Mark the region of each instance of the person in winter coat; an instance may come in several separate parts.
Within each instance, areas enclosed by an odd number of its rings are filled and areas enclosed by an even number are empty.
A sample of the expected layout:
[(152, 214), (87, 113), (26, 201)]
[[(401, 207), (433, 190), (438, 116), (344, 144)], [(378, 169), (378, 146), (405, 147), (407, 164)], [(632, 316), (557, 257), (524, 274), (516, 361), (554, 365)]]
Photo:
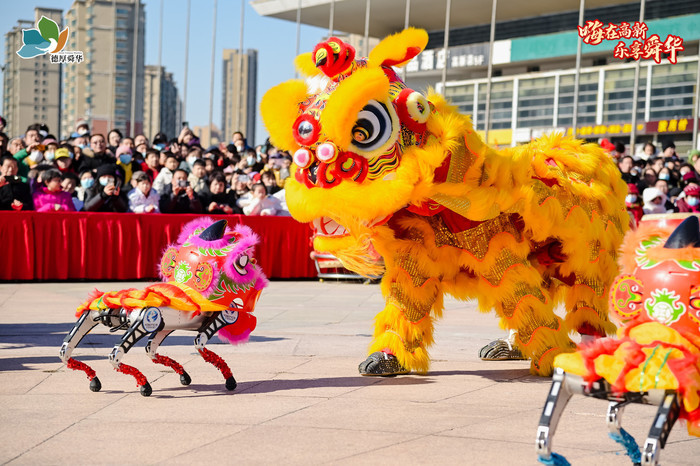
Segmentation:
[(83, 210), (95, 212), (126, 212), (128, 208), (127, 202), (121, 194), (121, 185), (122, 181), (117, 174), (117, 167), (114, 163), (102, 164), (97, 168), (96, 173), (97, 182), (91, 187), (86, 190), (86, 198)]
[(133, 174), (132, 181), (136, 183), (136, 187), (128, 194), (129, 204), (129, 211), (137, 213), (156, 213), (160, 212), (159, 207), (159, 200), (160, 196), (156, 190), (152, 188), (151, 182), (147, 174), (141, 170)]

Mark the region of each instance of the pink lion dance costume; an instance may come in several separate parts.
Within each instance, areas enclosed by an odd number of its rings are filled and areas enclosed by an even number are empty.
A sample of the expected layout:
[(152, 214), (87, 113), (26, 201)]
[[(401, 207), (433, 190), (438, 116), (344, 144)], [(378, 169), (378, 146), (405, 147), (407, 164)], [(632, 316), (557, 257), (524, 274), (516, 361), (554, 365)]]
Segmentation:
[(142, 289), (128, 289), (104, 293), (95, 290), (77, 310), (78, 320), (61, 347), (60, 356), (70, 369), (84, 371), (89, 378), (91, 391), (100, 391), (101, 384), (94, 371), (86, 364), (71, 358), (71, 353), (87, 333), (100, 323), (115, 331), (125, 329), (125, 333), (109, 355), (109, 359), (116, 371), (134, 376), (143, 396), (148, 396), (153, 392), (145, 376), (134, 367), (121, 363), (122, 358), (142, 337), (149, 336), (146, 351), (153, 362), (170, 367), (179, 374), (182, 385), (188, 385), (192, 380), (182, 366), (172, 359), (157, 353), (157, 349), (167, 336), (177, 329), (198, 331), (193, 343), (201, 356), (220, 370), (225, 379), (227, 390), (235, 390), (236, 382), (226, 362), (204, 346), (216, 333), (222, 339), (234, 344), (246, 341), (257, 323), (253, 311), (262, 289), (267, 286), (268, 281), (253, 259), (254, 248), (260, 239), (247, 226), (239, 225), (232, 229), (227, 227), (226, 220), (214, 221), (208, 218), (195, 220), (185, 225), (176, 243), (168, 247), (162, 257), (160, 265), (161, 282)]

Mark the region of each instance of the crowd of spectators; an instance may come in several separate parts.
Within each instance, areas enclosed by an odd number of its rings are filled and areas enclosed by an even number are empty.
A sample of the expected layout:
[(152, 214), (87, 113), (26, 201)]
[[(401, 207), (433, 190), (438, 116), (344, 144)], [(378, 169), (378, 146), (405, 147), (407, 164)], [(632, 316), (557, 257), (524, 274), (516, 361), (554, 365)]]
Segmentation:
[[(268, 143), (255, 148), (249, 147), (242, 132), (233, 133), (230, 143), (204, 148), (191, 130), (185, 126), (177, 137), (170, 139), (163, 133), (156, 134), (151, 143), (142, 133), (131, 138), (114, 129), (106, 135), (91, 132), (88, 123), (80, 122), (69, 139), (58, 141), (44, 124), (33, 124), (19, 137), (8, 138), (4, 131), (5, 121), (0, 118), (0, 210), (73, 211), (157, 213), (196, 213), (262, 215), (289, 215), (284, 198), (284, 183), (290, 175), (291, 156)], [(644, 214), (679, 212), (700, 212), (700, 151), (691, 151), (687, 157), (678, 156), (673, 141), (666, 141), (661, 152), (649, 141), (637, 155), (628, 155), (624, 144), (602, 140), (600, 144), (615, 160), (628, 187), (626, 206), (631, 216), (638, 222)]]
[(80, 121), (70, 138), (59, 141), (44, 124), (32, 124), (22, 136), (9, 138), (4, 132), (5, 121), (0, 118), (0, 210), (73, 211), (106, 212), (237, 214), (254, 215), (289, 215), (284, 198), (284, 184), (290, 173), (291, 156), (267, 143), (255, 148), (249, 147), (243, 134), (239, 131), (233, 134), (230, 143), (203, 148), (195, 134), (185, 126), (176, 138), (169, 139), (164, 133), (155, 134), (152, 143), (142, 134), (125, 138), (119, 130), (113, 129), (107, 135), (91, 132), (88, 124)]
[(628, 184), (628, 193), (626, 197), (626, 208), (637, 223), (646, 214), (661, 214), (677, 212), (700, 212), (700, 151), (693, 150), (685, 157), (676, 153), (675, 145), (671, 140), (664, 141), (661, 152), (651, 141), (643, 145), (643, 150), (634, 155), (627, 155), (625, 145), (621, 143), (614, 145), (604, 139), (600, 145), (607, 149), (616, 161), (623, 179)]

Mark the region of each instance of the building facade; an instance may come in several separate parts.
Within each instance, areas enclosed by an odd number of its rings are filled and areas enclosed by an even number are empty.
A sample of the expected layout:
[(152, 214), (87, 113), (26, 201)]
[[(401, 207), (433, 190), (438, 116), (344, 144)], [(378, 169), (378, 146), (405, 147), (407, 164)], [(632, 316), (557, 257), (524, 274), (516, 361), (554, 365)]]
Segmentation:
[(257, 50), (249, 49), (242, 54), (237, 49), (224, 49), (223, 53), (222, 108), (222, 141), (230, 141), (233, 133), (237, 131), (242, 131), (250, 144), (254, 144), (255, 138), (256, 110), (257, 64)]
[[(515, 145), (553, 131), (572, 134), (577, 29), (567, 27), (573, 21), (576, 25), (577, 15), (561, 13), (540, 24), (527, 20), (517, 20), (496, 24), (496, 31), (504, 30), (490, 55), (488, 38), (475, 27), (451, 30), (446, 60), (442, 47), (445, 35), (441, 32), (430, 33), (429, 47), (407, 66), (408, 84), (431, 85), (442, 91), (440, 77), (446, 65), (448, 79), (443, 93), (464, 112), (470, 114), (477, 130), (484, 131), (487, 87), (486, 68), (491, 54), (493, 71), (490, 96), (489, 143), (501, 145)], [(670, 35), (683, 38), (683, 48), (674, 59), (668, 54), (660, 53), (658, 63), (654, 58), (637, 60), (617, 58), (615, 48), (621, 40), (605, 40), (595, 45), (583, 44), (578, 96), (577, 137), (593, 140), (604, 138), (629, 144), (631, 135), (635, 69), (639, 65), (635, 138), (637, 151), (648, 141), (660, 146), (668, 140), (674, 140), (678, 153), (687, 153), (691, 148), (698, 67), (698, 41), (700, 34), (696, 26), (700, 21), (700, 3), (680, 1), (665, 7), (659, 2), (647, 2), (646, 37), (656, 34), (662, 43)], [(586, 12), (585, 21), (599, 20), (606, 25), (634, 24), (639, 17), (639, 4), (592, 9)]]
[(35, 8), (35, 21), (20, 20), (16, 26), (5, 35), (5, 46), (2, 113), (8, 124), (4, 131), (12, 137), (23, 134), (28, 126), (35, 123), (44, 123), (55, 136), (59, 136), (61, 116), (61, 82), (62, 64), (51, 63), (49, 54), (27, 59), (22, 58), (15, 53), (22, 48), (22, 29), (34, 29), (43, 15), (56, 22), (60, 30), (63, 30), (62, 9)]
[[(487, 99), (489, 106), (488, 141), (500, 145), (516, 145), (540, 134), (554, 131), (573, 132), (574, 98), (578, 96), (576, 131), (578, 137), (594, 140), (606, 137), (615, 142), (631, 143), (633, 117), (632, 112), (636, 70), (639, 65), (635, 150), (647, 140), (659, 144), (673, 139), (680, 155), (692, 148), (693, 129), (700, 126), (698, 118), (693, 119), (700, 96), (698, 55), (700, 36), (700, 3), (696, 0), (646, 0), (643, 25), (645, 38), (621, 35), (623, 25), (633, 29), (640, 18), (641, 0), (584, 1), (584, 27), (598, 20), (601, 29), (613, 28), (601, 41), (584, 41), (579, 34), (579, 2), (497, 2), (495, 14), (494, 43), (490, 42), (492, 2), (473, 0), (450, 0), (451, 9), (447, 13), (447, 0), (431, 2), (408, 2), (404, 0), (386, 0), (359, 5), (349, 0), (304, 0), (295, 5), (282, 0), (255, 0), (252, 4), (259, 14), (294, 21), (299, 16), (305, 24), (321, 27), (332, 24), (345, 33), (381, 37), (402, 30), (406, 24), (428, 30), (429, 40), (426, 49), (406, 66), (406, 81), (410, 87), (425, 92), (430, 86), (442, 92), (464, 112), (471, 114), (477, 128), (485, 133)], [(672, 38), (682, 39), (682, 50), (678, 49), (675, 59), (668, 52), (636, 59), (630, 54), (635, 40), (645, 45), (655, 34), (662, 45)], [(582, 42), (580, 86), (575, 90), (577, 45)], [(445, 19), (450, 36), (445, 50)], [(489, 60), (493, 71), (488, 80)]]
[(159, 132), (165, 133), (170, 138), (177, 137), (180, 131), (179, 124), (180, 119), (178, 90), (174, 81), (173, 74), (165, 71), (165, 67), (152, 65), (145, 66), (144, 83), (143, 133), (150, 141)]
[(139, 0), (77, 0), (66, 14), (65, 21), (71, 30), (66, 49), (84, 52), (85, 62), (71, 66), (65, 66), (63, 80), (64, 86), (62, 122), (62, 134), (69, 135), (75, 131), (76, 122), (83, 120), (89, 122), (92, 132), (106, 133), (113, 128), (119, 128), (126, 136), (143, 132), (144, 80), (144, 56), (145, 20), (144, 5)]

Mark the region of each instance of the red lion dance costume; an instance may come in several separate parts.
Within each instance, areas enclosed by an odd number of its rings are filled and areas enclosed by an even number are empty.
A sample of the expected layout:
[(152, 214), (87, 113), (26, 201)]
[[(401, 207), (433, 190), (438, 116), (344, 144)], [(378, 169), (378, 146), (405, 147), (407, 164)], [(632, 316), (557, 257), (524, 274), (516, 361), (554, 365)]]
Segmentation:
[[(623, 249), (621, 273), (612, 286), (610, 296), (611, 307), (623, 325), (618, 332), (618, 337), (601, 339), (585, 344), (575, 353), (559, 355), (556, 359), (554, 381), (541, 418), (537, 436), (537, 446), (540, 459), (546, 464), (567, 464), (562, 457), (551, 452), (551, 440), (565, 406), (573, 393), (610, 400), (607, 417), (611, 437), (625, 446), (634, 463), (655, 464), (677, 418), (687, 420), (688, 433), (700, 437), (700, 223), (697, 216), (690, 216), (681, 223), (675, 219), (643, 220), (639, 228), (626, 237)], [(627, 403), (638, 403), (660, 405), (641, 453), (633, 438), (620, 426), (622, 410)]]

